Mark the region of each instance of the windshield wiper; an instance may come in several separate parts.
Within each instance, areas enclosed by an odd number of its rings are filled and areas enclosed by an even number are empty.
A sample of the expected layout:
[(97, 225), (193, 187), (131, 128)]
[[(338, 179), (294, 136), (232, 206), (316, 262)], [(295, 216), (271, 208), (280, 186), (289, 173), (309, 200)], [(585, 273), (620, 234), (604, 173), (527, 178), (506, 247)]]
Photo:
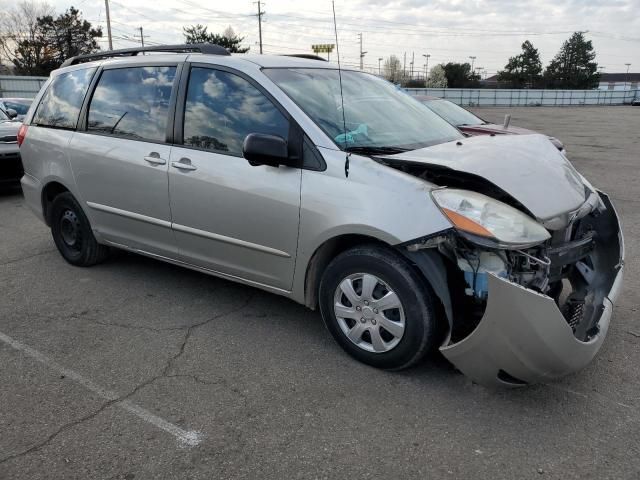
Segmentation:
[(343, 149), (348, 152), (366, 155), (391, 155), (404, 152), (409, 151), (409, 149), (400, 147), (384, 146), (351, 146)]

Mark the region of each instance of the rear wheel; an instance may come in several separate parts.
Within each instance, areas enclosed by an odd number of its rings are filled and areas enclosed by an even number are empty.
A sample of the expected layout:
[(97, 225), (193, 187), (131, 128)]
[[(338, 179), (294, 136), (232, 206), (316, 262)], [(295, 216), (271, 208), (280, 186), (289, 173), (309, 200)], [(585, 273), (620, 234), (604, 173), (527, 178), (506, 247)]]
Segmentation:
[(60, 253), (67, 262), (77, 266), (90, 266), (102, 262), (107, 258), (109, 252), (108, 247), (98, 244), (91, 229), (89, 222), (75, 198), (68, 191), (55, 197), (51, 207), (51, 228), (53, 239)]
[(420, 360), (434, 345), (437, 334), (433, 294), (426, 282), (401, 255), (390, 249), (377, 246), (363, 246), (351, 249), (337, 256), (326, 269), (321, 280), (319, 296), (321, 313), (326, 326), (343, 349), (360, 361), (379, 368), (388, 369), (400, 369), (408, 367)]

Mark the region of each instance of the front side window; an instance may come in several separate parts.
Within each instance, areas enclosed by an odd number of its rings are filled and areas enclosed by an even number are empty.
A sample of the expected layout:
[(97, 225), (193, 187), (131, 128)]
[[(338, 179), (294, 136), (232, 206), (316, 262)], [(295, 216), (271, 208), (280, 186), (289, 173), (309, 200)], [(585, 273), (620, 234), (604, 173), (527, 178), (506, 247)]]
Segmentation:
[(246, 80), (239, 76), (228, 72), (205, 68), (193, 67), (190, 74), (185, 108), (183, 137), (185, 145), (237, 156), (242, 156), (242, 145), (246, 136), (251, 133), (260, 133), (276, 135), (288, 139), (289, 122), (266, 96)]
[(75, 129), (77, 124), (81, 106), (96, 68), (88, 69), (78, 70), (58, 75), (52, 81), (44, 94), (32, 121), (34, 125), (68, 129)]
[(176, 71), (174, 66), (155, 66), (151, 67), (138, 67), (104, 70), (97, 85), (89, 106), (87, 131), (135, 139), (162, 142), (166, 141), (166, 133), (170, 100)]
[(456, 129), (425, 106), (388, 82), (373, 75), (354, 71), (342, 71), (340, 80), (339, 70), (319, 68), (298, 68), (294, 69), (275, 68), (262, 71), (279, 86), (341, 149), (364, 152), (368, 150), (384, 152), (411, 150), (462, 138), (462, 134)]

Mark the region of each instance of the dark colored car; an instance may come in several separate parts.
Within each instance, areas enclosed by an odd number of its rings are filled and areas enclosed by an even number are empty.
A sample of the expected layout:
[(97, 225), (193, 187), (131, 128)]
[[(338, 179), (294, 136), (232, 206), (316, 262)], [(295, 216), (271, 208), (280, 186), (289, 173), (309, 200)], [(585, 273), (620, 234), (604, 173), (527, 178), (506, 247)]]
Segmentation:
[[(535, 131), (519, 127), (495, 124), (488, 122), (465, 109), (447, 100), (435, 97), (423, 96), (417, 96), (416, 98), (437, 114), (466, 134), (471, 136), (496, 134), (495, 135), (510, 134), (523, 135), (540, 133)], [(554, 137), (549, 136), (549, 139), (562, 153), (566, 153), (565, 147), (561, 141)]]
[(11, 184), (18, 184), (23, 174), (23, 169), (17, 139), (18, 133), (21, 123), (16, 121), (4, 110), (0, 107), (0, 186)]

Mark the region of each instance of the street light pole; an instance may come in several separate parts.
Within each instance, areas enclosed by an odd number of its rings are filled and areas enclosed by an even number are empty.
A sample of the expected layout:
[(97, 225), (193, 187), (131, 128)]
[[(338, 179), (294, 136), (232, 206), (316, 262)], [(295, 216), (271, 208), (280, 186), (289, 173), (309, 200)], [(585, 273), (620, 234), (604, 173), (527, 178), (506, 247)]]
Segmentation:
[(430, 54), (423, 54), (422, 56), (426, 59), (425, 66), (425, 86), (428, 79), (428, 66), (429, 62)]
[(381, 57), (378, 58), (379, 68), (379, 76), (381, 76), (381, 61), (384, 59)]
[(632, 63), (625, 63), (625, 64), (627, 67), (627, 69), (625, 77), (625, 82), (624, 89), (626, 92), (627, 88), (628, 78), (629, 71), (631, 64)]

